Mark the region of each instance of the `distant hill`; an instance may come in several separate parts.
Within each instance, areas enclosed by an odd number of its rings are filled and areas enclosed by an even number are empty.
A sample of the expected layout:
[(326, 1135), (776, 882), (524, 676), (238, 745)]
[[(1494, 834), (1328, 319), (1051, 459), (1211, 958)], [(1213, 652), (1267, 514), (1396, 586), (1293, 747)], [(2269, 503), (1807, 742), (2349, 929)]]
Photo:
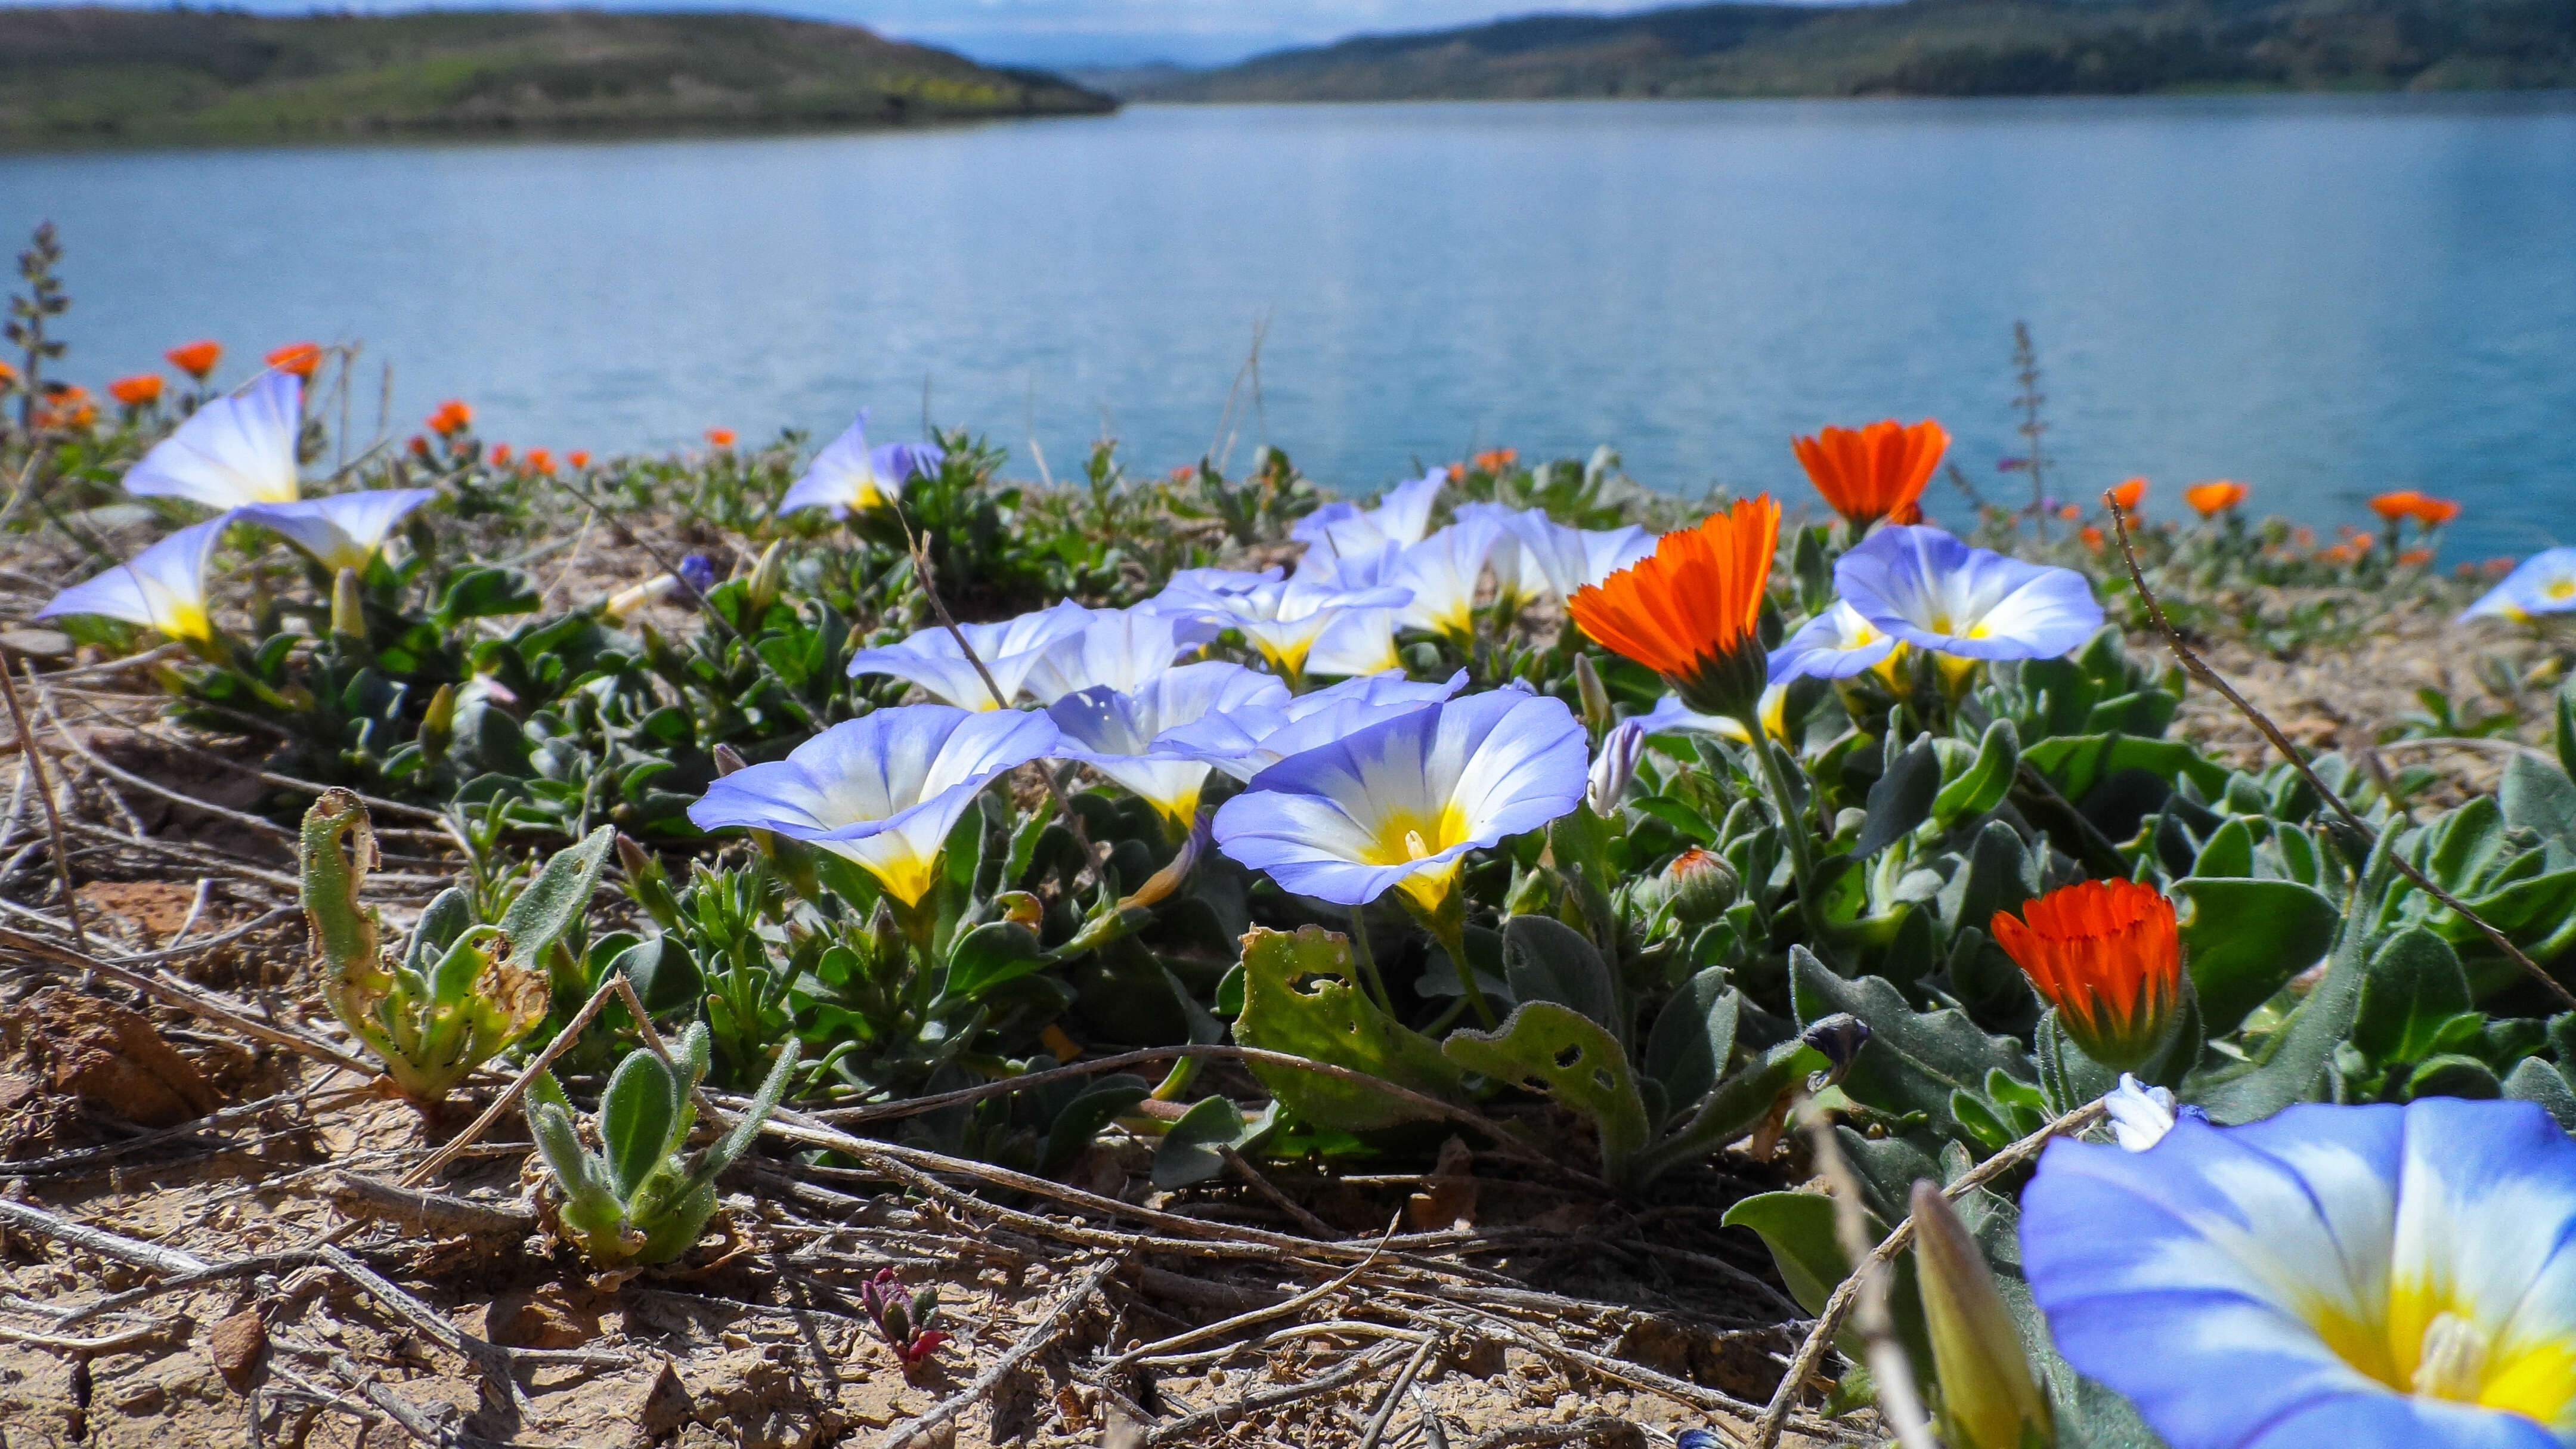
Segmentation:
[(1127, 99), (1187, 101), (1359, 101), (1510, 98), (2109, 94), (2228, 89), (2471, 89), (2576, 87), (2576, 0), (1974, 0), (1910, 0), (1882, 5), (1715, 4), (1613, 16), (1544, 15), (1436, 32), (1360, 37), (1327, 46), (1266, 54), (1226, 68), (1170, 77), (1121, 77)]
[(750, 14), (614, 13), (589, 10), (432, 11), (286, 18), (207, 10), (46, 7), (0, 9), (0, 144), (44, 144), (75, 140), (226, 141), (413, 133), (876, 126), (978, 117), (1109, 112), (1115, 100), (1046, 73), (988, 68), (949, 52), (889, 40), (863, 28)]

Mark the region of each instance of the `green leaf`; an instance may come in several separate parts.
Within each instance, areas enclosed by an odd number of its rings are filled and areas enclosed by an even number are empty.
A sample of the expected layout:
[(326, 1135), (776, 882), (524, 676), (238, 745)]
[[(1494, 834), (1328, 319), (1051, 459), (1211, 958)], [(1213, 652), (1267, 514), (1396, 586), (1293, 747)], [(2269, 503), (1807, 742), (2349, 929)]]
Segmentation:
[(2110, 776), (2128, 770), (2145, 770), (2174, 785), (2187, 778), (2199, 786), (2205, 798), (2217, 798), (2225, 789), (2228, 771), (2183, 742), (2142, 738), (2124, 734), (2059, 736), (2034, 742), (2023, 749), (2023, 759), (2047, 775), (2067, 799), (2080, 804), (2095, 785)]
[(2531, 1102), (2542, 1107), (2563, 1130), (2576, 1135), (2576, 1092), (2571, 1090), (2565, 1078), (2545, 1061), (2533, 1056), (2521, 1061), (2502, 1082), (2502, 1095), (2507, 1099)]
[(1038, 1158), (1041, 1172), (1053, 1173), (1079, 1156), (1101, 1130), (1151, 1093), (1149, 1085), (1133, 1075), (1119, 1074), (1091, 1083), (1056, 1115), (1048, 1130)]
[[(1291, 934), (1256, 927), (1247, 935), (1243, 956), (1243, 1009), (1235, 1023), (1235, 1039), (1243, 1045), (1349, 1068), (1430, 1095), (1454, 1100), (1463, 1073), (1430, 1040), (1388, 1017), (1359, 987), (1346, 938), (1310, 924)], [(1423, 1118), (1424, 1110), (1369, 1087), (1287, 1067), (1254, 1062), (1245, 1065), (1283, 1105), (1310, 1124), (1345, 1131), (1365, 1131)]]
[(2251, 830), (2243, 819), (2230, 819), (2209, 836), (2192, 865), (2191, 874), (2196, 877), (2213, 878), (2249, 878), (2254, 876), (2254, 844)]
[(1630, 1169), (1650, 1137), (1647, 1114), (1627, 1056), (1606, 1028), (1556, 1001), (1530, 1001), (1517, 1008), (1494, 1034), (1460, 1029), (1441, 1044), (1445, 1055), (1469, 1070), (1553, 1095), (1560, 1103), (1593, 1120), (1599, 1135), (1604, 1177), (1617, 1187), (1631, 1186)]
[(608, 964), (608, 974), (625, 976), (633, 986), (647, 1013), (658, 1016), (696, 1005), (704, 990), (701, 972), (687, 946), (671, 935), (655, 935), (625, 949)]
[[(1791, 1296), (1808, 1314), (1820, 1313), (1836, 1287), (1850, 1274), (1851, 1265), (1837, 1238), (1834, 1199), (1820, 1192), (1781, 1191), (1748, 1196), (1727, 1209), (1721, 1219), (1721, 1226), (1750, 1228), (1763, 1239)], [(1874, 1238), (1884, 1239), (1885, 1223), (1870, 1213), (1867, 1227)]]
[(1939, 759), (1930, 737), (1918, 738), (1893, 760), (1866, 794), (1866, 820), (1851, 853), (1855, 860), (1864, 860), (1910, 833), (1931, 816), (1941, 787)]
[(535, 612), (541, 601), (528, 576), (516, 570), (493, 567), (473, 567), (457, 571), (432, 615), (437, 623), (446, 630), (469, 619)]
[(2010, 718), (1997, 718), (1986, 729), (1973, 762), (1957, 777), (1941, 787), (1931, 806), (1932, 818), (1947, 823), (1983, 815), (1996, 807), (2007, 794), (2021, 757), (2016, 728)]
[(971, 1001), (995, 987), (1045, 968), (1048, 958), (1038, 935), (1023, 926), (1007, 921), (986, 922), (959, 938), (949, 952), (946, 994), (954, 1000)]
[[(687, 1184), (690, 1193), (711, 1187), (716, 1178), (748, 1149), (766, 1120), (776, 1109), (800, 1059), (801, 1042), (791, 1034), (784, 1040), (770, 1070), (746, 1108), (735, 1119), (724, 1135), (707, 1149), (691, 1173)], [(704, 1073), (708, 1047), (704, 1026), (698, 1026), (694, 1042), (683, 1043), (697, 1073)], [(687, 1237), (692, 1242), (696, 1235), (693, 1229)]]
[(610, 1182), (620, 1200), (630, 1200), (648, 1175), (663, 1164), (672, 1149), (673, 1127), (678, 1117), (680, 1089), (670, 1069), (649, 1050), (632, 1051), (615, 1071), (601, 1101), (599, 1125)]
[(1844, 981), (1801, 946), (1791, 947), (1792, 996), (1802, 1027), (1837, 1012), (1849, 1012), (1870, 1028), (1872, 1034), (1856, 1056), (1841, 1086), (1854, 1099), (1893, 1113), (1924, 1112), (1945, 1130), (1955, 1124), (1950, 1104), (1954, 1091), (1980, 1092), (1991, 1069), (2025, 1081), (2034, 1073), (2028, 1057), (2012, 1040), (1987, 1035), (1956, 1008), (1917, 1014), (1895, 986), (1874, 976)]
[[(2230, 1125), (2258, 1120), (2311, 1096), (2328, 1062), (2352, 1030), (2366, 967), (2364, 952), (2370, 935), (2365, 921), (2347, 917), (2327, 972), (2294, 1010), (2285, 1025), (2268, 1040), (2261, 1058), (2192, 1075), (2178, 1092), (2184, 1101), (2202, 1105), (2216, 1123)], [(2394, 872), (2388, 864), (2393, 838), (2384, 834), (2365, 866), (2356, 891), (2366, 901), (2387, 889)]]
[(604, 824), (579, 843), (553, 855), (530, 884), (508, 907), (500, 924), (511, 940), (510, 963), (542, 975), (542, 957), (585, 911), (614, 845), (615, 829)]
[(2283, 880), (2191, 876), (2172, 883), (2168, 893), (2189, 908), (2180, 932), (2185, 957), (2208, 1032), (2215, 1037), (2234, 1031), (2244, 1018), (2299, 973), (2318, 963), (2332, 948), (2342, 914), (2334, 902), (2309, 887)]
[(2517, 751), (2511, 756), (2504, 770), (2498, 797), (2507, 826), (2532, 829), (2545, 837), (2576, 848), (2576, 782), (2561, 770), (2528, 753)]
[(1733, 1054), (1743, 997), (1730, 988), (1725, 970), (1713, 967), (1697, 973), (1667, 1000), (1649, 1035), (1641, 1066), (1645, 1074), (1662, 1086), (1666, 1103), (1676, 1111), (1690, 1106), (1706, 1095)]
[(2501, 1095), (2502, 1087), (2492, 1067), (2474, 1057), (2456, 1053), (2442, 1053), (2425, 1059), (2410, 1074), (2405, 1088), (2407, 1099), (2440, 1096), (2492, 1101)]
[(1502, 931), (1502, 955), (1505, 977), (1514, 1002), (1556, 1002), (1616, 1032), (1620, 1014), (1618, 985), (1590, 940), (1558, 920), (1540, 915), (1512, 916)]
[(1274, 1101), (1249, 1122), (1230, 1099), (1214, 1095), (1193, 1105), (1168, 1131), (1157, 1146), (1150, 1171), (1156, 1188), (1171, 1190), (1213, 1179), (1223, 1174), (1226, 1165), (1222, 1149), (1240, 1150), (1268, 1129), (1278, 1107)]
[(440, 958), (465, 930), (475, 923), (470, 895), (460, 888), (450, 888), (439, 893), (423, 911), (406, 950), (404, 964), (411, 971), (425, 973), (430, 963)]
[(2469, 1011), (2473, 1002), (2460, 961), (2449, 945), (2431, 932), (2410, 927), (2389, 938), (2370, 959), (2351, 1036), (2352, 1044), (2379, 1063), (2417, 1061), (2434, 1053), (2441, 1030), (2456, 1016)]

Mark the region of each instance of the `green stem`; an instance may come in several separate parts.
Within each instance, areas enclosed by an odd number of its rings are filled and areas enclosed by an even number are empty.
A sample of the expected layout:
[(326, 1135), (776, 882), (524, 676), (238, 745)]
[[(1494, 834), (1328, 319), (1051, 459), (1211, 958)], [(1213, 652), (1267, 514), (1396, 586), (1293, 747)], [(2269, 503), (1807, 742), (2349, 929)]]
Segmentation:
[(1797, 805), (1757, 709), (1747, 710), (1739, 719), (1751, 736), (1752, 748), (1779, 817), (1781, 832), (1789, 853), (1793, 877), (1798, 887), (1800, 912), (1814, 940), (1822, 941), (1823, 915), (1814, 887), (1813, 846), (1801, 811)]
[(1498, 1019), (1476, 981), (1464, 945), (1465, 902), (1453, 883), (1436, 909), (1423, 908), (1409, 896), (1404, 897), (1405, 904), (1448, 954), (1460, 981), (1465, 999), (1483, 1027), (1489, 1030), (1498, 1025)]
[(1390, 1019), (1394, 1019), (1395, 1013), (1391, 997), (1378, 971), (1369, 942), (1362, 907), (1354, 905), (1350, 907), (1351, 925), (1350, 937), (1353, 960), (1362, 980), (1363, 988)]

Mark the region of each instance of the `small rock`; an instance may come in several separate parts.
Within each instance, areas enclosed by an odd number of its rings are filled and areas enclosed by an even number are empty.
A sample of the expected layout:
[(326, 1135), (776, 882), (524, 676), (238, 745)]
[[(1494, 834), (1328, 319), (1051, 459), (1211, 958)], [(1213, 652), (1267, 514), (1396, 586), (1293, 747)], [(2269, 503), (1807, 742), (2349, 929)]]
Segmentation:
[(73, 642), (69, 635), (50, 629), (26, 627), (16, 627), (0, 630), (0, 645), (12, 654), (47, 659), (61, 658), (70, 655), (73, 649)]
[(248, 1387), (268, 1342), (264, 1322), (256, 1309), (246, 1309), (219, 1322), (208, 1333), (208, 1351), (214, 1367), (237, 1393)]

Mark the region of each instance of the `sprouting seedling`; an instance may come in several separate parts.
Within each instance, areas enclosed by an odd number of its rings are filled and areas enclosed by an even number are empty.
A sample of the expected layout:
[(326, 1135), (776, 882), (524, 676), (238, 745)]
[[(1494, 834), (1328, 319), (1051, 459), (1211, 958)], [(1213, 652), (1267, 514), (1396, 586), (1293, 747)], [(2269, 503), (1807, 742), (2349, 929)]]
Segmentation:
[(880, 1333), (907, 1369), (925, 1361), (950, 1336), (934, 1327), (939, 1316), (938, 1285), (927, 1285), (908, 1296), (904, 1295), (897, 1271), (889, 1266), (861, 1284), (862, 1302)]
[[(513, 908), (502, 926), (477, 923), (468, 896), (451, 888), (432, 901), (400, 958), (381, 946), (381, 922), (358, 896), (378, 857), (367, 807), (353, 792), (333, 788), (324, 792), (305, 816), (301, 840), (302, 891), (325, 1002), (344, 1025), (383, 1063), (386, 1077), (404, 1097), (432, 1114), (462, 1078), (525, 1035), (545, 1016), (550, 996), (545, 976), (523, 965), (551, 945), (569, 922), (568, 912)], [(537, 896), (545, 875), (579, 877), (582, 854), (602, 855), (587, 843), (558, 855), (526, 895)], [(592, 864), (577, 894), (585, 901), (598, 869)], [(544, 901), (567, 894), (572, 881), (558, 879)]]
[(790, 1036), (749, 1106), (718, 1141), (693, 1157), (684, 1150), (696, 1118), (695, 1093), (709, 1066), (711, 1035), (703, 1023), (694, 1023), (674, 1045), (669, 1060), (649, 1048), (630, 1053), (612, 1076), (595, 1119), (602, 1150), (591, 1152), (579, 1140), (570, 1103), (550, 1073), (540, 1072), (530, 1087), (530, 1122), (539, 1151), (554, 1180), (557, 1220), (566, 1236), (600, 1267), (667, 1262), (690, 1249), (717, 1206), (716, 1180), (750, 1146), (765, 1119), (776, 1108), (798, 1061), (799, 1043)]

